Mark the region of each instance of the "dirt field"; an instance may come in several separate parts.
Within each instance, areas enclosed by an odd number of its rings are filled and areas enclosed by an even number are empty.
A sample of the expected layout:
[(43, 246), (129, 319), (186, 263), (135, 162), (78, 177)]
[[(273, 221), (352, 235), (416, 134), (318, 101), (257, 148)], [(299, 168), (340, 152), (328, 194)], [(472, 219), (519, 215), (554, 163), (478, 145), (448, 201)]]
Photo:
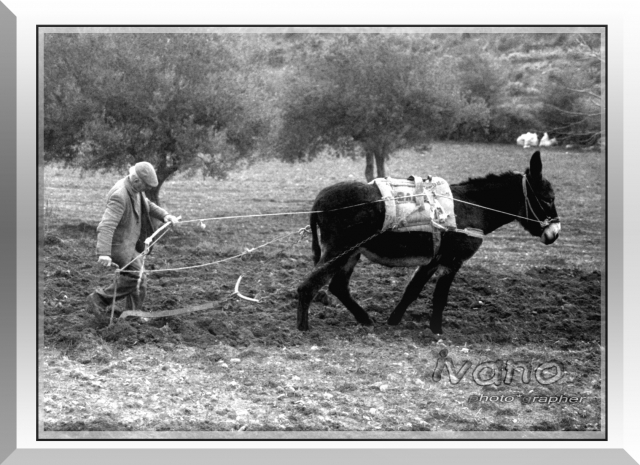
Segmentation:
[[(554, 187), (563, 230), (556, 244), (545, 246), (514, 222), (487, 237), (478, 254), (463, 267), (454, 281), (444, 316), (444, 337), (437, 341), (428, 329), (432, 286), (430, 282), (396, 328), (384, 323), (403, 290), (413, 269), (380, 267), (362, 259), (352, 278), (353, 295), (377, 321), (373, 328), (363, 329), (334, 297), (311, 305), (309, 333), (296, 331), (296, 288), (312, 269), (310, 238), (296, 233), (308, 223), (308, 215), (208, 221), (204, 230), (195, 222), (176, 227), (161, 240), (147, 260), (149, 289), (145, 310), (152, 312), (212, 302), (212, 309), (169, 318), (120, 320), (110, 327), (108, 317), (96, 318), (84, 311), (86, 295), (95, 287), (108, 284), (113, 275), (95, 263), (95, 228), (104, 209), (104, 195), (121, 174), (90, 176), (52, 166), (44, 169), (41, 263), (40, 417), (44, 430), (205, 431), (393, 431), (414, 430), (437, 431), (603, 431), (601, 366), (604, 247), (604, 198), (603, 155), (593, 151), (544, 150), (543, 171)], [(342, 179), (363, 179), (364, 161), (326, 156), (306, 164), (259, 163), (225, 181), (178, 177), (166, 183), (161, 194), (164, 207), (185, 220), (247, 214), (308, 211), (318, 190)], [(531, 152), (517, 146), (438, 144), (428, 153), (402, 152), (389, 161), (390, 176), (435, 174), (453, 183), (492, 172), (525, 169)], [(474, 365), (491, 360), (530, 360), (534, 366), (549, 360), (560, 360), (566, 372), (559, 382), (547, 385), (537, 382), (480, 386), (467, 374), (459, 384), (433, 380), (432, 373), (444, 347), (457, 366), (467, 359)], [(584, 396), (580, 404), (545, 405), (473, 403), (468, 396), (494, 391), (499, 394)], [(183, 271), (161, 270), (210, 263), (242, 253), (290, 232), (287, 238), (224, 263)], [(260, 300), (254, 304), (231, 294), (240, 275), (242, 294)]]

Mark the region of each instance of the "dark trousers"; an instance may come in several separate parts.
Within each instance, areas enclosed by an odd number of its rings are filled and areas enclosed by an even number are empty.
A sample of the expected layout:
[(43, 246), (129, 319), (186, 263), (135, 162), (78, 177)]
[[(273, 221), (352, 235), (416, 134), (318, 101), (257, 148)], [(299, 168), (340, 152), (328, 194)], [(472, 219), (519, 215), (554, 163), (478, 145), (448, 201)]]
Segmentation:
[(139, 284), (140, 271), (142, 267), (142, 257), (140, 257), (133, 262), (118, 274), (117, 284), (112, 283), (109, 287), (96, 289), (95, 293), (101, 298), (106, 305), (110, 305), (113, 301), (114, 293), (116, 300), (125, 299), (125, 309), (130, 310), (142, 309), (146, 293), (147, 284), (145, 275), (143, 274)]

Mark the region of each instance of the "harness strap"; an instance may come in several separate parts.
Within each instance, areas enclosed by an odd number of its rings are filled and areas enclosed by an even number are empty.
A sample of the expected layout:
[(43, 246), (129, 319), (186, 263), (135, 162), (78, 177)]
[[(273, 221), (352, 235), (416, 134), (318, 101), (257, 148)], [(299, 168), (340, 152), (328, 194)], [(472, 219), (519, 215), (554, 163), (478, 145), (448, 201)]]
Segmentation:
[(433, 256), (435, 257), (440, 249), (441, 241), (441, 233), (439, 229), (435, 228), (434, 228), (431, 234), (432, 235), (433, 247)]
[[(528, 182), (526, 178), (526, 174), (523, 174), (522, 177), (523, 192), (525, 201), (525, 218), (529, 219), (528, 211), (530, 210), (535, 218), (539, 223), (543, 229), (550, 225), (552, 223), (559, 223), (560, 221), (558, 217), (552, 218), (547, 217), (544, 221), (541, 221), (539, 217), (536, 214), (531, 204), (529, 199), (527, 186)], [(534, 192), (534, 197), (538, 203), (541, 207), (540, 202)]]
[(413, 176), (413, 178), (415, 185), (414, 196), (416, 194), (415, 201), (419, 208), (424, 208), (424, 196), (422, 195), (424, 190), (424, 183), (422, 178), (418, 176)]
[(485, 236), (483, 231), (479, 229), (475, 228), (471, 228), (467, 227), (468, 228), (460, 229), (456, 228), (453, 232), (465, 234), (472, 237), (481, 238), (481, 240)]

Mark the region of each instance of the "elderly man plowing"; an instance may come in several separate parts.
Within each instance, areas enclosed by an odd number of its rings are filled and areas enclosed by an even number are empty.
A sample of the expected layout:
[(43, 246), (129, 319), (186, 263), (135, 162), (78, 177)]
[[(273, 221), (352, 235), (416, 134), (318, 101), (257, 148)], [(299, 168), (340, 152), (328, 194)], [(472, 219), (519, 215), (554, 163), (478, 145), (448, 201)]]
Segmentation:
[(129, 175), (117, 182), (108, 193), (106, 210), (97, 228), (97, 247), (98, 263), (109, 268), (113, 262), (122, 269), (114, 289), (114, 283), (106, 288), (97, 288), (88, 298), (88, 311), (95, 313), (102, 313), (116, 296), (117, 300), (125, 298), (125, 309), (142, 309), (146, 292), (146, 277), (140, 273), (143, 258), (139, 256), (144, 250), (144, 240), (153, 234), (153, 224), (150, 218), (155, 218), (164, 222), (178, 223), (177, 218), (146, 198), (144, 192), (158, 185), (155, 169), (150, 163), (142, 161), (130, 168)]

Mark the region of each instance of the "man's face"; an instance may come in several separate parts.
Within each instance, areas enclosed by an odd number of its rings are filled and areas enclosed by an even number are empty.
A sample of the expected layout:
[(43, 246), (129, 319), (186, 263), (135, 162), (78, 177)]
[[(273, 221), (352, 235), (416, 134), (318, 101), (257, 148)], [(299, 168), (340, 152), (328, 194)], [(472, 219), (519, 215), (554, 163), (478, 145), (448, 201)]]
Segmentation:
[(131, 176), (131, 182), (136, 192), (143, 192), (151, 188), (149, 186), (137, 176)]

